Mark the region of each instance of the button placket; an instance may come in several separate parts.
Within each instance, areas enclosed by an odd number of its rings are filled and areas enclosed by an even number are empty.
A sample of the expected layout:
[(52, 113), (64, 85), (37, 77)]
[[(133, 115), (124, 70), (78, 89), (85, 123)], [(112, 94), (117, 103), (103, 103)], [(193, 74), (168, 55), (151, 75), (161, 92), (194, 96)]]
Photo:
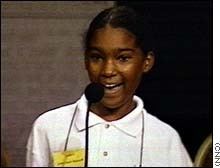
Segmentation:
[[(103, 155), (103, 157), (105, 157), (107, 159), (109, 155), (109, 151), (106, 150), (103, 150), (102, 155)], [(107, 133), (108, 132), (107, 129), (109, 129), (110, 128), (110, 124), (109, 123), (106, 123), (104, 124), (104, 127), (106, 129), (107, 132), (106, 132), (108, 135), (109, 133)]]

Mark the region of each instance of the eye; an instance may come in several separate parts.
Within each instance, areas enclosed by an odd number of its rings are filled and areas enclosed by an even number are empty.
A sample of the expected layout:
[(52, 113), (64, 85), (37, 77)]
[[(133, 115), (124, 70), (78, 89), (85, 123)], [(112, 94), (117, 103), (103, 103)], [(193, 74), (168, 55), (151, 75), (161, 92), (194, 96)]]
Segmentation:
[(89, 54), (86, 56), (88, 60), (95, 62), (101, 61), (105, 58), (101, 55), (96, 53), (92, 53), (90, 54)]
[(131, 58), (131, 56), (127, 55), (120, 55), (116, 58), (121, 62), (128, 62)]

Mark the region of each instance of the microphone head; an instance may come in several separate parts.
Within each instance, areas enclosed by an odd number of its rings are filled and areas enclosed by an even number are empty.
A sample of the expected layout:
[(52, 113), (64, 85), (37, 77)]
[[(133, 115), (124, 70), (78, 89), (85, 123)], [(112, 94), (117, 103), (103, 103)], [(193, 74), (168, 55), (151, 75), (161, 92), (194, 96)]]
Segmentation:
[(98, 102), (103, 98), (104, 94), (104, 89), (102, 85), (97, 83), (91, 83), (86, 87), (85, 91), (85, 95), (87, 99), (90, 103), (94, 103)]

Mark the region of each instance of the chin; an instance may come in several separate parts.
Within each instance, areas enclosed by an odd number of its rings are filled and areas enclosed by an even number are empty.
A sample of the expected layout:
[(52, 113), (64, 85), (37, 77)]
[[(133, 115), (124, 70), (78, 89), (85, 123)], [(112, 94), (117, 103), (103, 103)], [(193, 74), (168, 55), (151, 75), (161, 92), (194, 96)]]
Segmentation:
[(121, 102), (116, 101), (118, 102), (115, 101), (107, 101), (103, 100), (102, 102), (101, 100), (101, 104), (106, 108), (111, 109), (116, 109), (120, 107), (120, 105), (121, 107), (123, 103)]
[(114, 110), (112, 109), (117, 109), (121, 107), (126, 104), (128, 100), (126, 99), (128, 98), (124, 97), (119, 96), (119, 97), (110, 98), (106, 97), (103, 98), (101, 102), (102, 105), (106, 108), (110, 109)]

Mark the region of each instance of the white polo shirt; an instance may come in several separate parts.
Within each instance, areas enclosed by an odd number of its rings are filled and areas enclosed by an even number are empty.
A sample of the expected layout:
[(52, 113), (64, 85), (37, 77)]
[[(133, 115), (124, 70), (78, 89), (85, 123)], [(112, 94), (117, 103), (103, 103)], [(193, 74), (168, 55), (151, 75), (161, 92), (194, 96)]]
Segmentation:
[[(192, 162), (178, 134), (172, 127), (146, 112), (144, 108), (143, 102), (139, 97), (135, 96), (133, 98), (137, 105), (133, 111), (124, 117), (118, 120), (109, 122), (104, 120), (92, 112), (89, 112), (89, 141), (88, 164), (89, 167), (135, 167), (141, 165), (144, 167), (175, 167), (179, 166), (184, 167), (192, 167)], [(73, 123), (71, 129), (67, 146), (67, 150), (81, 149), (85, 149), (85, 120), (87, 109), (87, 101), (84, 94), (76, 103), (58, 108), (45, 113), (38, 117), (34, 124), (27, 143), (26, 166), (37, 166), (41, 167), (49, 166), (53, 166), (53, 160), (52, 155), (56, 152), (63, 152), (72, 117), (73, 119)], [(143, 143), (143, 148), (141, 147)]]

